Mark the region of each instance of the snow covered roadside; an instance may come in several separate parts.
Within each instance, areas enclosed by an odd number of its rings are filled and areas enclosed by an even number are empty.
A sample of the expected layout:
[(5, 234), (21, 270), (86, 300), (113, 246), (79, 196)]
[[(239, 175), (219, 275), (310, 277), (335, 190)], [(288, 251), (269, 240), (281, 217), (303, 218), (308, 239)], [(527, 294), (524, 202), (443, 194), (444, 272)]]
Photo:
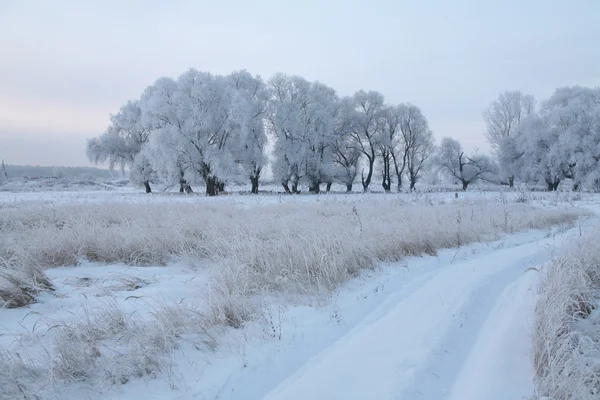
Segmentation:
[[(225, 400), (282, 399), (446, 399), (507, 399), (533, 395), (532, 372), (529, 349), (534, 293), (530, 290), (537, 280), (537, 272), (527, 269), (549, 260), (555, 250), (579, 233), (577, 228), (560, 234), (535, 231), (517, 234), (498, 242), (466, 246), (460, 250), (444, 250), (436, 257), (410, 258), (404, 268), (391, 265), (351, 282), (339, 291), (332, 302), (322, 307), (297, 306), (282, 310), (273, 304), (271, 319), (251, 323), (242, 331), (231, 331), (222, 338), (223, 344), (216, 353), (203, 360), (191, 355), (184, 348), (174, 356), (174, 370), (169, 377), (145, 381), (135, 381), (123, 386), (123, 392), (105, 393), (103, 398), (125, 400), (137, 398), (154, 399), (221, 399)], [(169, 380), (175, 381), (177, 389), (172, 391)]]
[(555, 238), (546, 239), (507, 249), (499, 250), (458, 263), (447, 264), (409, 295), (384, 311), (376, 310), (349, 333), (320, 353), (268, 394), (264, 399), (383, 399), (496, 399), (519, 398), (532, 395), (532, 369), (529, 360), (527, 324), (533, 315), (532, 295), (526, 295), (533, 282), (533, 272), (526, 271), (550, 259), (550, 250), (576, 233), (571, 230)]
[[(405, 271), (396, 264), (382, 270), (402, 279), (376, 283), (362, 278), (343, 286), (332, 309), (314, 308), (316, 303), (326, 303), (330, 292), (377, 261), (405, 259), (405, 254), (421, 254), (435, 249), (495, 238), (531, 226), (546, 226), (573, 221), (568, 211), (543, 212), (524, 205), (467, 203), (432, 206), (412, 206), (389, 199), (386, 203), (362, 202), (353, 206), (334, 204), (301, 208), (268, 209), (271, 217), (264, 222), (266, 210), (261, 210), (262, 226), (256, 223), (253, 212), (212, 207), (215, 213), (201, 213), (199, 207), (165, 207), (143, 208), (109, 204), (102, 207), (77, 207), (37, 211), (15, 210), (22, 223), (9, 218), (5, 227), (24, 229), (8, 242), (6, 249), (23, 248), (16, 256), (34, 253), (42, 262), (58, 248), (66, 259), (89, 254), (96, 259), (118, 259), (127, 254), (148, 254), (153, 261), (180, 248), (181, 227), (212, 227), (205, 230), (184, 231), (198, 236), (183, 236), (203, 246), (189, 249), (216, 257), (203, 262), (161, 267), (85, 266), (47, 270), (57, 291), (40, 295), (40, 302), (23, 309), (2, 310), (1, 321), (7, 325), (1, 344), (7, 351), (0, 354), (2, 387), (11, 399), (23, 389), (22, 384), (31, 377), (33, 387), (60, 398), (105, 397), (124, 389), (126, 398), (138, 398), (137, 392), (160, 397), (225, 398), (232, 388), (234, 396), (243, 389), (243, 398), (260, 398), (308, 361), (307, 357), (330, 345), (369, 314), (379, 303), (363, 302), (362, 314), (354, 311), (357, 297), (381, 299), (382, 292), (407, 296), (430, 278), (421, 274), (437, 271), (439, 258), (411, 259), (411, 268)], [(490, 248), (484, 244), (446, 251), (446, 265), (460, 261), (465, 250)], [(300, 353), (285, 353), (285, 348), (297, 348), (305, 337), (309, 345)], [(282, 235), (281, 217), (297, 230)], [(58, 240), (39, 242), (50, 232), (59, 234)], [(347, 252), (356, 248), (356, 240), (361, 240), (363, 255)], [(244, 372), (256, 367), (263, 372), (259, 377)], [(513, 237), (509, 236), (494, 245), (506, 247)], [(152, 249), (151, 253), (130, 253), (128, 245), (137, 250)], [(366, 291), (349, 289), (360, 283), (370, 288)], [(216, 274), (205, 274), (214, 261)], [(163, 218), (145, 218), (150, 211)], [(419, 225), (429, 228), (420, 232), (411, 228)], [(350, 271), (347, 256), (358, 269)], [(35, 398), (37, 391), (29, 391), (26, 398)], [(269, 285), (278, 290), (264, 290)]]
[[(540, 283), (540, 296), (536, 307), (533, 356), (537, 377), (536, 399), (564, 399), (595, 400), (600, 395), (600, 314), (597, 309), (600, 304), (600, 249), (598, 245), (600, 238), (600, 226), (595, 226), (567, 247), (545, 270)], [(600, 211), (596, 205), (593, 211)]]
[(498, 400), (528, 398), (534, 392), (533, 371), (531, 360), (531, 334), (535, 303), (537, 297), (538, 271), (534, 269), (524, 271), (522, 276), (508, 286), (497, 299), (483, 325), (464, 365), (450, 391), (449, 400), (475, 399)]

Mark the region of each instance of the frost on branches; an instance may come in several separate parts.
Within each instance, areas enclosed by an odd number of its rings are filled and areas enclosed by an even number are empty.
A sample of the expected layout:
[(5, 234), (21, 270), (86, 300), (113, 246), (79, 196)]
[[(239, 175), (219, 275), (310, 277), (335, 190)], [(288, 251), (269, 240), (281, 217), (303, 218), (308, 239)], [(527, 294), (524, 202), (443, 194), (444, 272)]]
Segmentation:
[(111, 167), (117, 164), (131, 169), (132, 179), (144, 183), (149, 192), (151, 182), (158, 180), (180, 185), (180, 191), (191, 192), (190, 181), (197, 177), (204, 181), (207, 195), (214, 195), (224, 190), (227, 181), (242, 178), (250, 180), (253, 194), (258, 192), (258, 182), (266, 161), (264, 150), (267, 141), (263, 123), (268, 93), (262, 80), (244, 71), (235, 72), (227, 76), (213, 75), (191, 69), (177, 79), (161, 78), (145, 90), (139, 101), (129, 103), (115, 116), (111, 117), (111, 124), (104, 134), (88, 142), (88, 155), (93, 162), (109, 162)]
[(565, 87), (558, 89), (552, 97), (541, 104), (540, 109), (529, 114), (519, 123), (513, 135), (503, 138), (500, 142), (498, 150), (498, 158), (501, 168), (525, 182), (537, 182), (544, 183), (548, 190), (556, 190), (561, 182), (568, 178), (574, 181), (574, 191), (583, 186), (596, 190), (600, 189), (600, 170), (598, 162), (600, 161), (600, 88)]
[(419, 108), (411, 103), (388, 104), (380, 92), (359, 90), (353, 96), (340, 97), (335, 90), (319, 82), (311, 82), (299, 76), (277, 74), (266, 82), (244, 70), (221, 76), (191, 69), (176, 79), (161, 77), (143, 92), (140, 99), (126, 103), (117, 114), (111, 116), (111, 123), (103, 134), (88, 141), (87, 154), (93, 162), (129, 170), (132, 181), (143, 185), (151, 193), (151, 184), (160, 182), (168, 187), (178, 186), (181, 193), (191, 193), (193, 184), (202, 182), (207, 195), (218, 195), (232, 182), (249, 182), (250, 193), (259, 193), (259, 184), (269, 166), (273, 179), (289, 194), (299, 193), (304, 186), (311, 194), (330, 189), (333, 183), (342, 184), (350, 193), (359, 175), (363, 191), (369, 191), (372, 181), (379, 178), (384, 191), (401, 190), (406, 180), (412, 192), (422, 176), (437, 176), (438, 171), (464, 188), (479, 180), (513, 186), (516, 181), (546, 185), (548, 190), (556, 190), (562, 181), (572, 180), (575, 188), (600, 189), (600, 88), (562, 87), (537, 108), (533, 97), (517, 91), (502, 93), (483, 113), (493, 157), (477, 152), (467, 153), (458, 141), (446, 137), (437, 149), (427, 120)]
[(359, 90), (353, 97), (341, 97), (331, 88), (319, 82), (311, 82), (301, 77), (277, 74), (266, 83), (245, 71), (238, 71), (226, 76), (212, 74), (191, 69), (176, 79), (161, 77), (143, 92), (140, 99), (126, 104), (119, 113), (111, 117), (111, 123), (106, 132), (88, 142), (88, 156), (95, 163), (107, 162), (111, 168), (117, 166), (129, 169), (132, 181), (145, 184), (146, 192), (151, 192), (150, 184), (160, 182), (169, 186), (179, 185), (180, 192), (191, 193), (193, 182), (202, 181), (209, 196), (223, 192), (228, 182), (250, 181), (251, 193), (258, 193), (260, 180), (268, 163), (266, 151), (270, 139), (273, 144), (271, 171), (275, 180), (281, 184), (286, 193), (299, 193), (303, 184), (312, 193), (319, 193), (323, 184), (328, 192), (335, 181), (351, 192), (360, 169), (363, 190), (367, 191), (376, 170), (381, 171), (383, 188), (389, 192), (394, 180), (400, 191), (403, 177), (407, 178), (413, 190), (433, 149), (433, 137), (425, 118), (417, 107), (411, 104), (387, 105), (379, 92)]
[(437, 162), (440, 168), (450, 176), (459, 181), (462, 185), (463, 190), (467, 190), (468, 186), (472, 183), (490, 176), (494, 173), (495, 168), (489, 157), (476, 153), (466, 154), (459, 142), (450, 138), (443, 138), (437, 157)]

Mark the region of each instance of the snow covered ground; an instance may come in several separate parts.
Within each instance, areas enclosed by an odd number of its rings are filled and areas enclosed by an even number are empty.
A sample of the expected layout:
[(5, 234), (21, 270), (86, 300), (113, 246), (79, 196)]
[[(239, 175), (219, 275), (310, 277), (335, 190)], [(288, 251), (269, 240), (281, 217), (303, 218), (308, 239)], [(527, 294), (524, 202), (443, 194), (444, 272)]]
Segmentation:
[[(264, 314), (236, 329), (224, 326), (205, 333), (205, 340), (183, 331), (165, 354), (156, 357), (168, 366), (119, 385), (87, 385), (85, 380), (65, 384), (48, 376), (44, 392), (63, 399), (95, 398), (127, 400), (136, 399), (434, 399), (527, 399), (534, 394), (530, 344), (538, 271), (560, 248), (589, 227), (591, 220), (580, 220), (574, 228), (561, 227), (520, 232), (489, 243), (478, 243), (441, 251), (435, 256), (407, 258), (365, 272), (335, 291), (331, 297), (321, 296), (283, 301), (271, 294), (260, 299)], [(101, 265), (83, 261), (79, 266), (48, 269), (47, 273), (56, 287), (56, 293), (42, 295), (37, 303), (24, 308), (0, 310), (0, 348), (20, 351), (18, 356), (43, 365), (49, 355), (35, 349), (52, 349), (48, 342), (53, 326), (71, 326), (117, 314), (128, 320), (176, 318), (179, 306), (184, 307), (212, 284), (209, 265), (181, 261), (165, 267), (134, 267), (121, 264)], [(135, 193), (63, 192), (59, 193), (0, 193), (0, 208), (113, 201), (128, 203), (165, 202), (211, 203), (220, 201), (242, 208), (287, 203), (299, 205), (316, 201), (342, 204), (389, 198), (385, 195), (259, 196), (231, 196), (214, 199), (195, 196), (141, 195)], [(535, 194), (526, 200), (553, 209), (587, 206), (598, 201), (593, 195)], [(136, 330), (137, 340), (120, 331), (95, 352), (104, 354), (122, 346), (139, 345), (142, 358), (147, 339), (142, 330)], [(397, 194), (408, 202), (435, 205), (454, 202), (454, 193)], [(461, 198), (488, 200), (492, 202), (518, 201), (519, 193), (474, 193), (459, 194)], [(6, 363), (0, 377), (16, 383), (22, 370), (6, 371)], [(15, 398), (15, 392), (0, 391), (0, 398)], [(23, 398), (36, 398), (33, 393), (21, 392)], [(100, 370), (109, 370), (110, 366), (94, 366)], [(117, 355), (111, 362), (120, 362)]]
[[(172, 187), (165, 191), (161, 188), (157, 188), (154, 194), (145, 194), (142, 188), (127, 185), (123, 185), (121, 181), (110, 181), (106, 183), (94, 180), (93, 185), (61, 184), (59, 188), (42, 186), (31, 190), (25, 185), (15, 183), (11, 185), (0, 185), (0, 195), (0, 207), (36, 204), (56, 205), (60, 204), (118, 202), (131, 203), (163, 203), (167, 202), (184, 203), (227, 203), (240, 205), (289, 204), (300, 204), (323, 200), (338, 202), (347, 202), (366, 197), (362, 192), (345, 193), (341, 186), (334, 185), (332, 193), (324, 193), (314, 196), (289, 196), (282, 194), (281, 186), (271, 184), (262, 186), (260, 196), (248, 196), (247, 186), (232, 186), (229, 194), (216, 197), (206, 197), (201, 186), (194, 194), (181, 196), (176, 189)], [(497, 200), (503, 197), (512, 200), (519, 198), (540, 203), (569, 203), (575, 200), (594, 199), (594, 195), (583, 193), (574, 193), (567, 191), (550, 193), (528, 191), (532, 188), (522, 188), (518, 190), (509, 190), (495, 191), (486, 186), (476, 186), (467, 192), (462, 192), (459, 187), (448, 186), (438, 190), (434, 187), (426, 187), (414, 193), (393, 193), (392, 198), (410, 202), (449, 202), (454, 200), (457, 192), (460, 199), (469, 199), (473, 200), (490, 199)], [(370, 198), (390, 198), (376, 186), (368, 196)]]
[(576, 232), (569, 231), (558, 236), (543, 238), (530, 234), (518, 235), (517, 246), (507, 248), (491, 248), (457, 261), (450, 250), (436, 259), (414, 260), (408, 267), (424, 271), (431, 267), (432, 271), (408, 281), (372, 311), (349, 332), (321, 351), (297, 371), (268, 393), (265, 399), (368, 399), (524, 399), (533, 394), (532, 370), (530, 360), (529, 331), (533, 316), (536, 271), (532, 269), (549, 260), (552, 247), (559, 245)]

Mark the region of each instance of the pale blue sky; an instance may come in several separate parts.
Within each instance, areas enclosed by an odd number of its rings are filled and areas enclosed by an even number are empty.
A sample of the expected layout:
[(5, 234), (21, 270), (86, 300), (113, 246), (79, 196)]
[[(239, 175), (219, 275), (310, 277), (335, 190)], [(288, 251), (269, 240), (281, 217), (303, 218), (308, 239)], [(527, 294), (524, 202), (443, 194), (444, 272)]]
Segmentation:
[(0, 157), (12, 164), (89, 165), (85, 155), (85, 140), (102, 132), (107, 127), (109, 114), (117, 111), (121, 104), (140, 95), (144, 88), (161, 76), (177, 76), (190, 67), (223, 74), (242, 68), (266, 78), (279, 71), (327, 83), (344, 96), (362, 88), (381, 91), (390, 103), (409, 101), (421, 107), (438, 141), (445, 135), (459, 139), (466, 148), (487, 150), (481, 112), (501, 91), (518, 89), (534, 95), (538, 100), (548, 97), (558, 85), (600, 85), (600, 1), (592, 0), (402, 1), (305, 0), (296, 2), (268, 0), (240, 1), (114, 1), (58, 1), (0, 0)]

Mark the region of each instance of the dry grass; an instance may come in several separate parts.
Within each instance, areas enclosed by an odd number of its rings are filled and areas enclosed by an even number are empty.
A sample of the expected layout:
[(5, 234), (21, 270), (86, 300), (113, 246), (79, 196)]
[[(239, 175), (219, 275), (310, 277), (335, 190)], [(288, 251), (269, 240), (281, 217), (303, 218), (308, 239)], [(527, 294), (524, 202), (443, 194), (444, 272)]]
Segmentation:
[(316, 288), (331, 289), (379, 261), (394, 261), (408, 255), (433, 254), (437, 250), (482, 240), (497, 239), (501, 234), (572, 222), (577, 213), (561, 211), (545, 211), (521, 204), (497, 204), (486, 202), (460, 202), (433, 206), (408, 204), (391, 200), (358, 201), (353, 204), (319, 203), (300, 205), (263, 206), (251, 209), (233, 208), (227, 205), (161, 204), (91, 204), (0, 210), (0, 256), (4, 271), (27, 271), (33, 286), (48, 285), (39, 269), (72, 265), (84, 260), (105, 263), (121, 262), (133, 265), (164, 265), (173, 259), (184, 258), (213, 261), (240, 269), (239, 274), (261, 275), (260, 286), (269, 290), (291, 289), (301, 292), (311, 292)]
[[(232, 298), (246, 298), (256, 293), (284, 291), (297, 294), (327, 293), (380, 261), (396, 261), (406, 256), (433, 254), (439, 249), (460, 246), (477, 241), (494, 240), (507, 233), (570, 223), (579, 215), (574, 211), (550, 211), (538, 209), (525, 204), (482, 202), (458, 202), (450, 204), (408, 204), (396, 199), (375, 200), (365, 197), (350, 204), (332, 202), (262, 206), (251, 208), (233, 208), (229, 205), (185, 204), (89, 204), (0, 209), (0, 306), (9, 307), (23, 306), (35, 301), (35, 295), (41, 290), (52, 289), (51, 284), (42, 272), (45, 268), (76, 265), (83, 260), (104, 263), (124, 263), (132, 265), (164, 265), (173, 260), (185, 258), (206, 261), (219, 265), (215, 287), (224, 303), (235, 303)], [(227, 310), (232, 305), (220, 304), (223, 311), (218, 319), (235, 321)], [(253, 315), (249, 309), (242, 314)]]
[(582, 239), (567, 253), (553, 261), (540, 285), (540, 296), (536, 309), (536, 322), (534, 334), (533, 359), (535, 365), (540, 396), (547, 396), (553, 399), (571, 399), (586, 400), (597, 399), (600, 395), (600, 315), (597, 309), (600, 298), (600, 249), (597, 244), (600, 239), (600, 230), (596, 230), (589, 237)]
[[(151, 377), (169, 370), (172, 352), (184, 341), (191, 341), (196, 348), (213, 349), (221, 328), (241, 328), (246, 321), (262, 316), (263, 299), (270, 294), (282, 292), (299, 296), (327, 295), (344, 283), (382, 261), (396, 261), (408, 256), (434, 254), (440, 249), (460, 246), (477, 241), (495, 240), (507, 233), (573, 223), (582, 213), (575, 210), (546, 210), (509, 202), (457, 202), (449, 204), (407, 204), (392, 197), (378, 200), (359, 196), (353, 203), (315, 202), (309, 204), (257, 206), (250, 208), (200, 204), (87, 204), (58, 206), (54, 208), (0, 209), (0, 258), (3, 262), (0, 271), (9, 279), (0, 282), (1, 290), (17, 288), (3, 300), (5, 307), (30, 304), (40, 290), (53, 288), (42, 272), (45, 268), (76, 265), (82, 260), (110, 263), (122, 262), (133, 265), (165, 265), (176, 259), (203, 260), (214, 267), (208, 292), (199, 294), (196, 307), (166, 304), (157, 307), (149, 315), (127, 314), (115, 303), (109, 301), (96, 308), (83, 307), (83, 317), (74, 322), (49, 321), (50, 330), (32, 337), (44, 336), (37, 348), (42, 350), (30, 359), (22, 359), (13, 352), (0, 355), (0, 383), (15, 398), (36, 398), (24, 394), (52, 393), (51, 388), (70, 383), (100, 387), (123, 384), (134, 378)], [(17, 301), (20, 292), (32, 295)], [(140, 282), (132, 281), (123, 285), (134, 287)]]
[[(150, 313), (144, 316), (136, 312), (126, 313), (117, 302), (107, 297), (101, 303), (94, 306), (82, 305), (77, 318), (71, 321), (59, 320), (45, 320), (43, 324), (49, 327), (42, 333), (31, 332), (27, 339), (28, 345), (18, 351), (0, 351), (0, 399), (80, 398), (82, 391), (97, 392), (89, 398), (101, 397), (102, 391), (117, 385), (122, 385), (133, 379), (154, 378), (171, 368), (173, 352), (184, 342), (201, 351), (213, 351), (216, 347), (219, 328), (214, 326), (209, 331), (206, 327), (211, 325), (200, 312), (178, 305), (161, 305), (153, 307)], [(69, 386), (77, 388), (74, 395), (63, 397), (59, 393)]]
[(54, 290), (51, 282), (41, 270), (32, 265), (24, 265), (20, 266), (6, 262), (0, 262), (0, 308), (15, 308), (24, 307), (34, 302), (38, 293), (43, 290), (52, 291)]

